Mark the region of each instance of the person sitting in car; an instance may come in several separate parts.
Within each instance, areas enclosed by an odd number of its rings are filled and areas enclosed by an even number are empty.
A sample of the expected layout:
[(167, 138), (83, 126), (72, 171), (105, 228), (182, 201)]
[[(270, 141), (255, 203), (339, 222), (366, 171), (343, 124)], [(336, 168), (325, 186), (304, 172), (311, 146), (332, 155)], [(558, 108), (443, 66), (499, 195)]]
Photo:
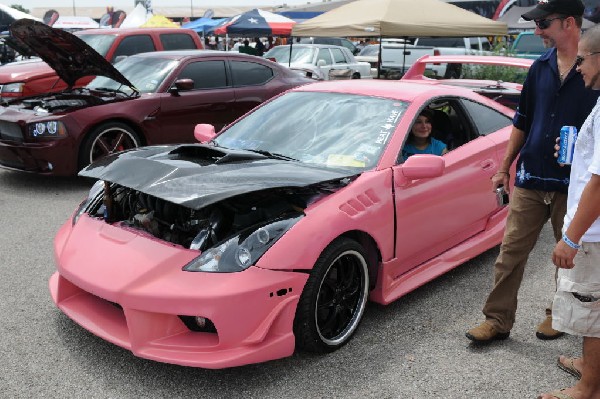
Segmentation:
[(420, 113), (412, 127), (407, 140), (402, 150), (402, 159), (405, 160), (410, 156), (416, 154), (425, 154), (442, 155), (448, 152), (446, 144), (441, 141), (431, 137), (433, 113), (428, 109), (424, 109)]

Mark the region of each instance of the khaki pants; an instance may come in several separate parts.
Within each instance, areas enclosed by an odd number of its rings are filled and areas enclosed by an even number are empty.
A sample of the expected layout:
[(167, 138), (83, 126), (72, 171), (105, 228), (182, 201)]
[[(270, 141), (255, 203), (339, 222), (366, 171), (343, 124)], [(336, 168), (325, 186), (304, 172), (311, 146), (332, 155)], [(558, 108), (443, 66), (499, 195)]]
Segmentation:
[[(550, 219), (556, 240), (560, 240), (562, 235), (562, 228), (566, 211), (566, 201), (567, 195), (559, 192), (547, 192), (514, 187), (510, 201), (510, 207), (505, 231), (499, 254), (494, 267), (494, 286), (484, 306), (483, 311), (487, 322), (493, 326), (498, 332), (509, 332), (514, 324), (517, 305), (517, 296), (523, 276), (528, 257), (536, 242), (545, 223)], [(547, 308), (547, 314), (551, 314), (551, 310)]]

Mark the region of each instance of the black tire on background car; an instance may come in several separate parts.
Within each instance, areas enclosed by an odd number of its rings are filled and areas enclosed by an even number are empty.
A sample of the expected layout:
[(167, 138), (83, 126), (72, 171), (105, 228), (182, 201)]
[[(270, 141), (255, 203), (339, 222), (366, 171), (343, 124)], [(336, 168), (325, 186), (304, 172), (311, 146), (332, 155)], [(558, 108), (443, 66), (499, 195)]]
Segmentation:
[(300, 298), (294, 321), (294, 331), (297, 348), (310, 352), (321, 353), (332, 352), (347, 343), (355, 332), (362, 318), (368, 298), (369, 288), (369, 274), (365, 251), (362, 246), (355, 241), (347, 238), (339, 238), (331, 243), (322, 253), (313, 267)]
[(360, 73), (355, 72), (354, 74), (353, 72), (352, 79), (361, 79), (361, 77)]
[(120, 122), (107, 122), (94, 129), (84, 141), (79, 154), (79, 169), (82, 169), (91, 163), (97, 160), (113, 153), (133, 148), (138, 148), (141, 144), (141, 140), (137, 134), (132, 128), (125, 124)]

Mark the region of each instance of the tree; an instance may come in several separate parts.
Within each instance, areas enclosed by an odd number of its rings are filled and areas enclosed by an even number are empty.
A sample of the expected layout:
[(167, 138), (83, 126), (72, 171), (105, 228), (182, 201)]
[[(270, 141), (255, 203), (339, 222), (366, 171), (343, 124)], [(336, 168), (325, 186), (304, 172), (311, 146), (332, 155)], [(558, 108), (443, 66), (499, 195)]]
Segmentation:
[(28, 9), (26, 9), (22, 6), (18, 4), (11, 4), (10, 7), (22, 12), (29, 14), (30, 13)]

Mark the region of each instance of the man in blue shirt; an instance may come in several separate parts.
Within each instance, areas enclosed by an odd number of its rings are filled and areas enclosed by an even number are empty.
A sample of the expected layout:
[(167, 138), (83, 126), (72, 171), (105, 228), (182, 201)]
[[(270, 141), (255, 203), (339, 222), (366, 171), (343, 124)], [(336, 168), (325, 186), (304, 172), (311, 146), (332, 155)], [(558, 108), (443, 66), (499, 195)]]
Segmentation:
[[(599, 93), (585, 88), (582, 77), (575, 69), (575, 64), (584, 8), (582, 0), (540, 0), (537, 6), (521, 16), (527, 20), (534, 20), (536, 24), (535, 34), (540, 36), (549, 50), (533, 63), (528, 73), (513, 122), (513, 128), (505, 155), (498, 171), (492, 178), (492, 190), (502, 185), (508, 189), (510, 178), (510, 167), (518, 156), (516, 167), (515, 186), (510, 199), (509, 212), (503, 240), (494, 269), (494, 286), (482, 310), (487, 320), (478, 326), (467, 331), (466, 336), (474, 342), (484, 343), (507, 338), (514, 324), (517, 305), (517, 295), (522, 279), (527, 259), (537, 240), (544, 224), (550, 219), (557, 242), (561, 239), (566, 202), (570, 168), (559, 166), (554, 157), (554, 146), (562, 126), (575, 126), (579, 129), (594, 106)], [(536, 336), (541, 339), (552, 339), (560, 337), (563, 333), (552, 329), (551, 308), (546, 308), (546, 319), (538, 327)]]

